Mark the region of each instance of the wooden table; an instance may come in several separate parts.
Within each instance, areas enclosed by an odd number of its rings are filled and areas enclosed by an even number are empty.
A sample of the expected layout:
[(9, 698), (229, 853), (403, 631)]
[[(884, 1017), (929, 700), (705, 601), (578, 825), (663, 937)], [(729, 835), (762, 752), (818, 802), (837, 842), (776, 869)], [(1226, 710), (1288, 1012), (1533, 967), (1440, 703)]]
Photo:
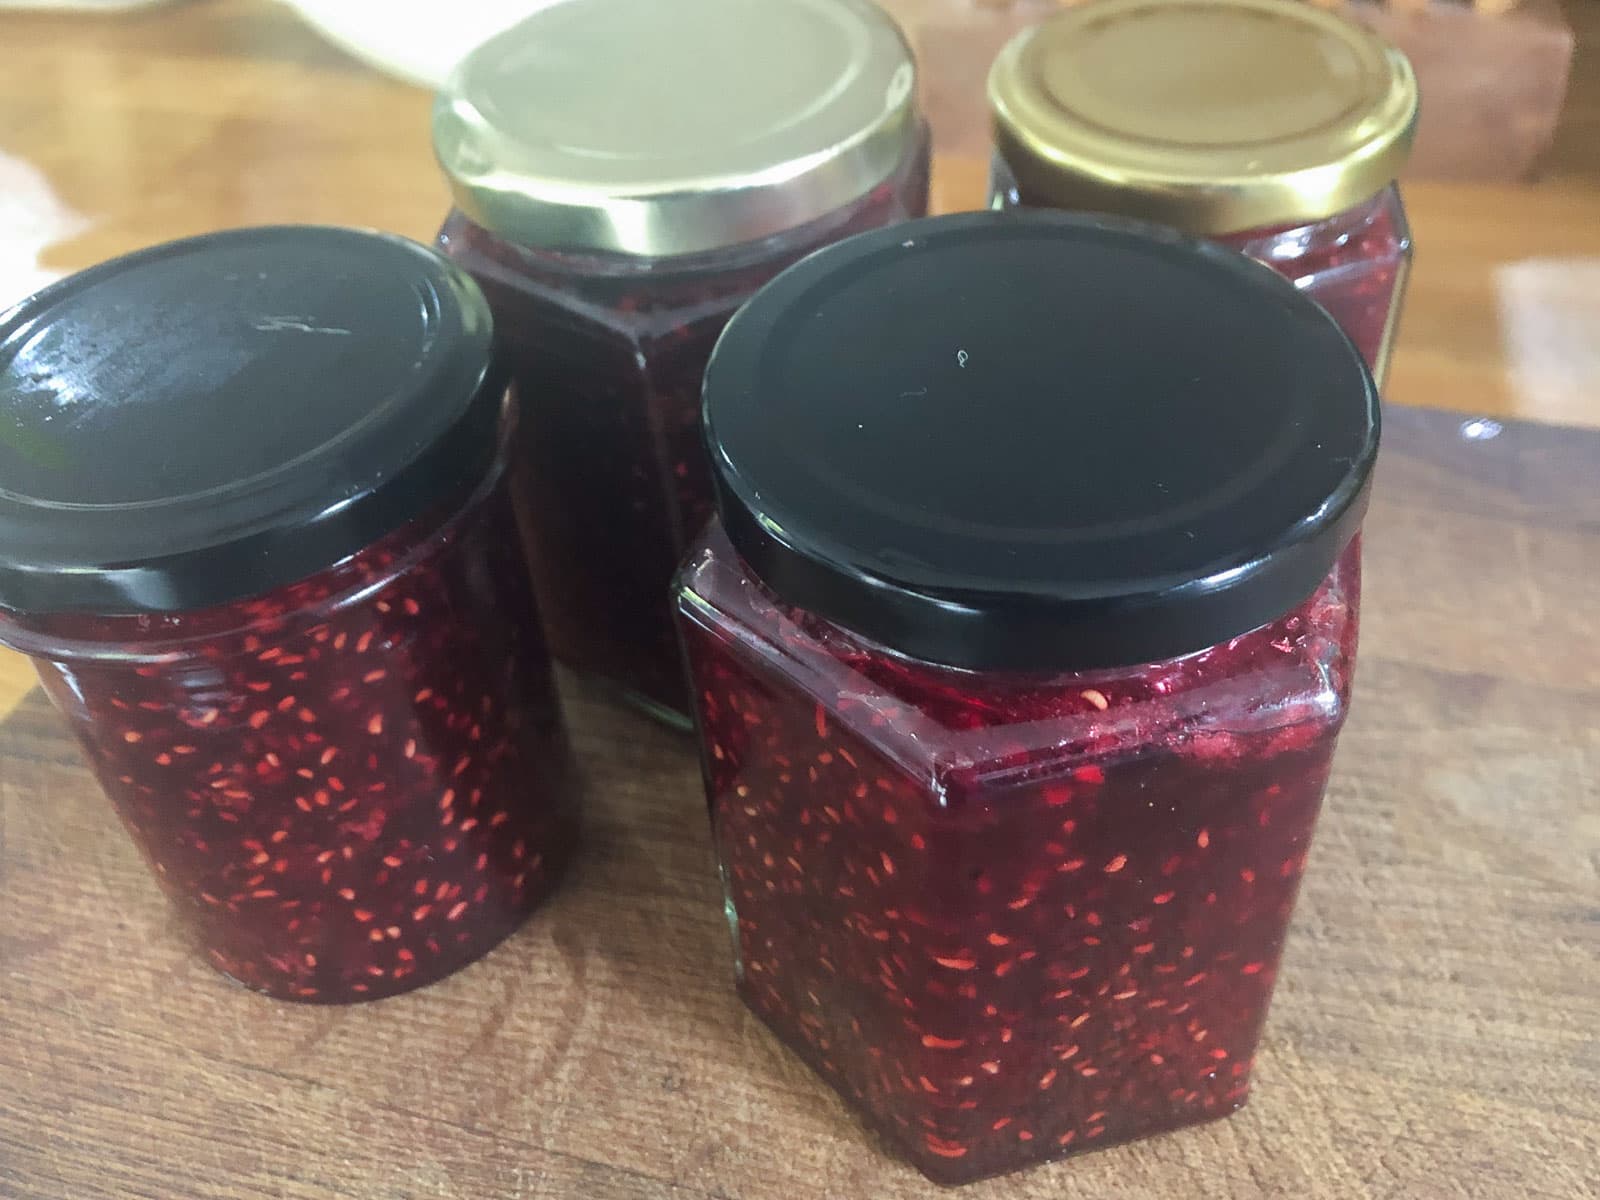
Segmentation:
[[(1600, 426), (1600, 368), (1592, 357), (1599, 291), (1583, 284), (1600, 253), (1594, 90), (1579, 78), (1573, 122), (1549, 181), (1529, 188), (1411, 187), (1422, 258), (1392, 381), (1395, 398), (1503, 418), (1504, 423), (1392, 406), (1368, 542), (1363, 669), (1248, 1109), (1231, 1120), (967, 1190), (979, 1197), (1582, 1197), (1600, 1192), (1600, 706), (1600, 433), (1516, 423), (1512, 414)], [(276, 1004), (233, 989), (188, 954), (141, 863), (38, 692), (0, 724), (0, 1196), (7, 1200), (412, 1198), (861, 1197), (882, 1200), (937, 1194), (919, 1176), (880, 1153), (845, 1110), (737, 1005), (693, 760), (684, 743), (567, 681), (570, 718), (590, 782), (591, 845), (575, 883), (491, 958), (441, 985), (379, 1005), (326, 1010)], [(48, 247), (46, 265), (69, 270), (134, 246), (227, 224), (288, 220), (359, 221), (426, 237), (445, 206), (426, 151), (426, 96), (369, 74), (257, 0), (221, 0), (116, 20), (0, 15), (0, 203), (31, 167), (83, 221)], [(957, 208), (977, 195), (979, 163), (940, 163), (940, 203)], [(23, 689), (15, 660), (0, 661), (0, 706)], [(0, 220), (0, 252), (37, 231)], [(1590, 4), (1573, 11), (1592, 47), (1600, 22)]]

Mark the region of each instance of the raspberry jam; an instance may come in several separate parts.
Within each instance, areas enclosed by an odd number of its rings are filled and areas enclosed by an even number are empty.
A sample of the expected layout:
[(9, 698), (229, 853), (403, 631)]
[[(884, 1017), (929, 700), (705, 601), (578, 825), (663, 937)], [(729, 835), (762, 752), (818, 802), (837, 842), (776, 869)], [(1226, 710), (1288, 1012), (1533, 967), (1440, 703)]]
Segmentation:
[[(925, 214), (928, 197), (928, 138), (915, 110), (910, 53), (886, 16), (860, 2), (697, 0), (663, 9), (652, 0), (576, 0), (541, 13), (469, 56), (439, 100), (434, 140), (459, 204), (439, 234), (439, 247), (478, 280), (497, 315), (525, 405), (521, 447), (531, 494), (530, 546), (540, 604), (552, 651), (567, 663), (617, 684), (631, 699), (668, 720), (687, 724), (682, 667), (665, 598), (673, 572), (712, 511), (700, 421), (700, 387), (707, 359), (728, 318), (762, 285), (799, 258), (840, 238)], [(646, 106), (653, 140), (630, 127), (598, 128), (585, 105)], [(721, 149), (708, 144), (703, 125), (712, 111), (738, 126)], [(750, 71), (749, 43), (776, 40), (794, 48)], [(621, 156), (629, 185), (607, 174)], [(831, 100), (817, 103), (813, 89), (830, 90), (844, 76)], [(569, 42), (585, 47), (577, 61), (560, 50)], [(742, 96), (738, 113), (726, 113), (727, 94)], [(525, 70), (530, 55), (548, 70)]]
[[(775, 601), (716, 534), (687, 573), (684, 635), (700, 701), (716, 840), (735, 928), (739, 991), (754, 1012), (933, 1178), (954, 1182), (1227, 1114), (1241, 1105), (1348, 695), (1358, 559), (1353, 550), (1317, 594), (1284, 618), (1203, 653), (1117, 673), (978, 676), (906, 659)], [(1266, 721), (1207, 720), (1208, 704), (1235, 705), (1237, 690), (1250, 688), (1290, 709)], [(817, 693), (758, 669), (738, 640), (755, 634), (764, 652), (798, 660)]]
[(996, 213), (925, 221), (826, 251), (780, 278), (730, 324), (706, 377), (706, 412), (722, 512), (679, 575), (677, 619), (691, 674), (740, 995), (764, 1022), (930, 1178), (952, 1184), (1225, 1115), (1242, 1106), (1350, 689), (1361, 573), (1357, 531), (1376, 445), (1377, 397), (1368, 371), (1328, 318), (1286, 283), (1242, 258), (1142, 226)]
[[(71, 394), (70, 429), (25, 424), (30, 439), (0, 450), (34, 505), (13, 495), (0, 519), (0, 641), (31, 655), (48, 694), (70, 723), (97, 777), (207, 960), (248, 987), (285, 999), (335, 1003), (391, 995), (438, 979), (493, 948), (550, 892), (570, 859), (577, 830), (568, 753), (532, 595), (506, 452), (515, 418), (501, 370), (491, 365), (488, 310), (468, 279), (420, 246), (336, 229), (248, 230), (173, 244), (103, 266), (26, 301), (0, 324), (0, 405), (23, 420)], [(154, 475), (143, 457), (209, 408), (225, 410), (202, 447), (222, 464), (173, 462)], [(212, 339), (176, 372), (158, 357), (194, 322)], [(71, 495), (85, 508), (81, 529), (52, 530), (53, 514), (29, 510)], [(115, 379), (63, 353), (83, 344), (114, 346)], [(224, 473), (276, 481), (268, 495), (217, 483)], [(123, 302), (136, 294), (161, 310), (130, 318)], [(97, 469), (95, 481), (60, 472), (72, 460)], [(132, 404), (99, 389), (131, 379)], [(34, 559), (49, 532), (52, 575)], [(138, 509), (166, 510), (159, 525), (142, 521)], [(218, 296), (206, 279), (235, 283)]]
[(466, 508), (446, 521), (420, 521), (329, 570), (268, 595), (201, 612), (142, 617), (56, 619), (22, 631), (0, 618), (0, 638), (41, 648), (34, 660), (48, 694), (69, 720), (107, 794), (214, 966), (248, 986), (288, 999), (335, 1001), (393, 994), (440, 978), (499, 942), (549, 891), (569, 859), (576, 827), (566, 795), (566, 754), (549, 665), (537, 629), (504, 618), (534, 609), (503, 469)]
[(1397, 187), (1391, 187), (1349, 210), (1322, 221), (1285, 228), (1251, 230), (1217, 236), (1217, 240), (1265, 263), (1289, 278), (1336, 319), (1354, 341), (1379, 379), (1383, 378), (1409, 268), (1412, 242)]
[(1216, 0), (1199, 9), (1187, 0), (1088, 0), (1018, 34), (995, 61), (987, 84), (997, 146), (990, 183), (993, 207), (1049, 207), (1152, 219), (1223, 242), (1274, 267), (1329, 310), (1358, 344), (1380, 381), (1384, 376), (1411, 255), (1410, 237), (1395, 181), (1409, 154), (1418, 108), (1416, 79), (1403, 53), (1339, 14), (1277, 0)]

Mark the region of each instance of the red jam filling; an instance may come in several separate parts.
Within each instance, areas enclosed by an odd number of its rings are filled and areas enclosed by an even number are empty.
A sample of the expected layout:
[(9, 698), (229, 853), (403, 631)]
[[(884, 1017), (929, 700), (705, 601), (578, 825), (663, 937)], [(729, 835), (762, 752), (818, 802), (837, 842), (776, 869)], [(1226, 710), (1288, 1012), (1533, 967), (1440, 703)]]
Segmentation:
[(1345, 706), (1355, 646), (1359, 553), (1354, 543), (1324, 585), (1298, 608), (1270, 624), (1188, 658), (1115, 671), (1050, 676), (986, 675), (911, 661), (774, 600), (715, 529), (684, 573), (679, 614), (697, 696), (709, 792), (744, 1000), (775, 1032), (933, 1179), (954, 1184), (1230, 1113), (1242, 1103)]
[(1399, 209), (1398, 194), (1392, 186), (1372, 199), (1344, 213), (1312, 225), (1252, 230), (1221, 236), (1217, 240), (1265, 263), (1295, 282), (1330, 313), (1350, 337), (1375, 373), (1380, 369), (1405, 280), (1409, 241)]
[(490, 301), (525, 405), (522, 453), (531, 470), (531, 543), (540, 606), (554, 655), (580, 669), (605, 677), (651, 706), (682, 715), (690, 710), (666, 594), (684, 552), (708, 521), (714, 505), (700, 422), (701, 381), (710, 352), (730, 317), (762, 284), (808, 253), (843, 237), (925, 214), (929, 191), (926, 138), (895, 175), (850, 209), (776, 238), (679, 260), (543, 252), (511, 244), (453, 213), (438, 238), (441, 249), (475, 276)]
[(43, 684), (69, 721), (101, 783), (209, 960), (237, 981), (277, 997), (326, 1003), (374, 998), (428, 984), (484, 953), (518, 925), (551, 889), (571, 856), (576, 832), (566, 745), (504, 475), (452, 519), (419, 520), (332, 568), (265, 596), (207, 610), (160, 617), (54, 617), (10, 626), (7, 638), (33, 646)]

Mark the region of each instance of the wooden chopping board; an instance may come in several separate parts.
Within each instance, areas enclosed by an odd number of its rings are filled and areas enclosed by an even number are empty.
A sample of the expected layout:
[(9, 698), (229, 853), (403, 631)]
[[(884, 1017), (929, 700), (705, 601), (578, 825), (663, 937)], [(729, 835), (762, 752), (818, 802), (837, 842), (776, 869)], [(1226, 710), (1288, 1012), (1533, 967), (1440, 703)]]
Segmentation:
[[(8, 1199), (323, 1200), (327, 1197), (456, 1200), (857, 1197), (886, 1200), (946, 1194), (879, 1150), (835, 1098), (746, 1015), (731, 993), (730, 959), (693, 756), (685, 743), (567, 680), (570, 719), (589, 782), (590, 845), (575, 881), (489, 959), (430, 989), (374, 1005), (329, 1009), (278, 1004), (233, 988), (188, 953), (143, 865), (38, 692), (0, 726), (0, 1195)], [(1600, 433), (1391, 407), (1368, 534), (1362, 665), (1248, 1108), (1228, 1120), (964, 1189), (970, 1200), (1167, 1197), (1507, 1200), (1600, 1196), (1600, 485)]]

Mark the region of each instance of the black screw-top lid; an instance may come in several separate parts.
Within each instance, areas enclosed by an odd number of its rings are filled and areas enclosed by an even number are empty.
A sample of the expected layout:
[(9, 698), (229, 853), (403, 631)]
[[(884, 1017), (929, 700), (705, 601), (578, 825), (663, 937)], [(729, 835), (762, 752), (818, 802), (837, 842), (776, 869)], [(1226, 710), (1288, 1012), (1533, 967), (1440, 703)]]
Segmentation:
[(782, 598), (912, 657), (976, 670), (1089, 669), (1157, 661), (1208, 647), (1274, 619), (1307, 598), (1325, 576), (1361, 521), (1378, 440), (1378, 392), (1355, 347), (1327, 315), (1277, 274), (1230, 251), (1152, 226), (1047, 213), (978, 213), (923, 220), (860, 236), (816, 253), (776, 278), (731, 321), (716, 348), (705, 382), (705, 420), (725, 528), (748, 565)]
[(224, 232), (161, 245), (99, 266), (57, 283), (0, 315), (0, 607), (26, 612), (140, 613), (193, 609), (267, 592), (331, 565), (483, 478), (493, 456), (506, 377), (492, 354), (493, 326), (483, 295), (465, 273), (420, 245), (389, 235), (324, 227), (270, 227)]

